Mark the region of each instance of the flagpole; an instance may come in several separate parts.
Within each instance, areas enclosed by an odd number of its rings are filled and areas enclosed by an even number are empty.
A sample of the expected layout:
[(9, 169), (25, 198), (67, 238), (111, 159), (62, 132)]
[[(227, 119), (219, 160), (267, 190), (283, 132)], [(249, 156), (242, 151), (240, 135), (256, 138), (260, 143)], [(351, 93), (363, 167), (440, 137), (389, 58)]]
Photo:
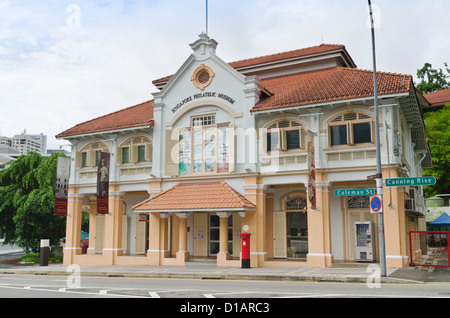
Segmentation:
[[(380, 195), (382, 199), (383, 191), (383, 183), (381, 165), (380, 137), (379, 128), (378, 96), (377, 81), (376, 59), (375, 42), (375, 36), (374, 23), (371, 0), (368, 0), (369, 6), (371, 25), (372, 44), (373, 56), (373, 73), (374, 89), (375, 123), (376, 145), (376, 164), (377, 168), (376, 177), (376, 185), (377, 195)], [(384, 235), (384, 211), (378, 213), (379, 239), (380, 264), (381, 270), (381, 277), (387, 277), (386, 268), (385, 237)]]
[(206, 0), (206, 35), (208, 35), (208, 0)]

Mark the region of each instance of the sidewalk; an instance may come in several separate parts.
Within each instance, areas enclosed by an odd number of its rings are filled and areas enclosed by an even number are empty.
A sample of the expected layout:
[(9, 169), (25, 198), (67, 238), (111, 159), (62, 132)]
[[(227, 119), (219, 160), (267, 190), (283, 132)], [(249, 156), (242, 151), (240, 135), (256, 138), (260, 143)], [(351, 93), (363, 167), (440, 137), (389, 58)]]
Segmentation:
[[(387, 269), (387, 277), (377, 277), (375, 271), (365, 266), (354, 266), (319, 268), (266, 267), (245, 269), (241, 268), (219, 267), (209, 264), (202, 264), (198, 264), (181, 267), (176, 266), (79, 266), (81, 277), (114, 277), (147, 278), (185, 279), (244, 280), (277, 281), (331, 282), (350, 283), (372, 283), (409, 284), (431, 282), (437, 276), (438, 282), (450, 282), (450, 271), (438, 272), (412, 268), (398, 269)], [(0, 275), (9, 274), (37, 275), (68, 276), (74, 274), (74, 269), (57, 263), (47, 266), (27, 265), (0, 264)]]

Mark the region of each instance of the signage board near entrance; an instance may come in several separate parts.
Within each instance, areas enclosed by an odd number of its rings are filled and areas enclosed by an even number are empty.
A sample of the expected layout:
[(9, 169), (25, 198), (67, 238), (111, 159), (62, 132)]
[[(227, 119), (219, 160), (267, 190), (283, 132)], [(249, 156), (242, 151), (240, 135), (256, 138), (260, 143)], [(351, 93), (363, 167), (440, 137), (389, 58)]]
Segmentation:
[(334, 191), (334, 195), (337, 196), (360, 196), (375, 195), (375, 189), (371, 189), (369, 188), (367, 189), (338, 189)]
[(425, 177), (403, 178), (397, 178), (385, 179), (385, 186), (389, 187), (392, 186), (407, 186), (428, 185), (432, 185), (436, 184), (436, 178), (432, 176), (427, 176)]

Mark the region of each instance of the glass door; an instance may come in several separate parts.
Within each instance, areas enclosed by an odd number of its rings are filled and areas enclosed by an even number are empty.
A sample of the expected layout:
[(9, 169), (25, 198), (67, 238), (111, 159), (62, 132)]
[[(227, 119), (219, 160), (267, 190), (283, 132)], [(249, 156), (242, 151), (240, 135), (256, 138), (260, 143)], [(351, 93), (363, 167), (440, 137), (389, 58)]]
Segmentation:
[(287, 258), (306, 258), (308, 251), (308, 237), (307, 216), (307, 212), (286, 212), (287, 218)]
[[(210, 227), (209, 231), (210, 235), (209, 248), (209, 256), (215, 256), (219, 252), (220, 244), (220, 219), (218, 215), (212, 214), (210, 217)], [(228, 251), (231, 255), (233, 252), (233, 243), (232, 238), (233, 240), (232, 214), (228, 218)]]

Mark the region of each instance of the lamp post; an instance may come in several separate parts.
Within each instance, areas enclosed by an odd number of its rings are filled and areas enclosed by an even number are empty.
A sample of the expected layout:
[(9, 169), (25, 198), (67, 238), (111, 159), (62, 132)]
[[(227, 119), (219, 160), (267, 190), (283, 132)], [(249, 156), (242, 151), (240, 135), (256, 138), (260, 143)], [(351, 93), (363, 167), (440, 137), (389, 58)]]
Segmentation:
[[(380, 137), (379, 130), (378, 96), (377, 83), (376, 59), (375, 40), (375, 36), (374, 23), (371, 0), (368, 0), (370, 14), (371, 28), (372, 41), (373, 59), (373, 71), (374, 93), (375, 120), (376, 150), (376, 164), (377, 168), (376, 177), (376, 189), (377, 195), (383, 196), (383, 183), (381, 165)], [(380, 260), (381, 274), (382, 278), (387, 276), (386, 271), (385, 239), (384, 232), (384, 212), (380, 212), (378, 215), (378, 221), (379, 227), (378, 231), (379, 237), (379, 244)]]

